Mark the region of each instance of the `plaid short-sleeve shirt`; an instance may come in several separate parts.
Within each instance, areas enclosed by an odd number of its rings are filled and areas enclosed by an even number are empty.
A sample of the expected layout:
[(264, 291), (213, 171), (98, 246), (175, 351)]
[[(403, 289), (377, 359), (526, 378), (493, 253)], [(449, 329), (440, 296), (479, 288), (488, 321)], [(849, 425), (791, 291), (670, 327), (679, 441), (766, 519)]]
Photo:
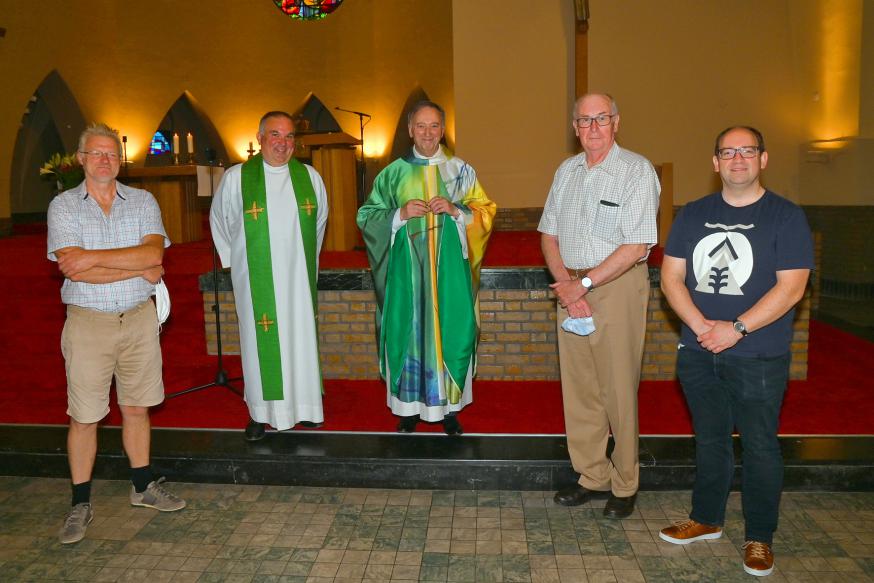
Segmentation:
[(587, 166), (585, 152), (564, 161), (557, 171), (538, 228), (540, 232), (557, 237), (562, 260), (567, 267), (578, 269), (595, 268), (622, 244), (645, 244), (651, 247), (657, 242), (657, 214), (659, 201), (660, 185), (652, 164), (645, 158), (614, 144), (605, 159), (593, 168)]
[[(108, 217), (95, 200), (87, 195), (84, 182), (78, 186), (57, 195), (50, 205), (48, 211), (48, 259), (58, 261), (54, 251), (68, 247), (79, 247), (88, 250), (124, 248), (140, 245), (146, 235), (156, 234), (164, 237), (166, 248), (170, 243), (163, 225), (159, 206), (153, 196), (147, 191), (128, 187), (116, 181), (117, 194)], [(61, 291), (62, 303), (107, 312), (123, 312), (141, 303), (154, 294), (154, 286), (140, 276), (122, 281), (103, 284), (93, 284), (65, 279)]]

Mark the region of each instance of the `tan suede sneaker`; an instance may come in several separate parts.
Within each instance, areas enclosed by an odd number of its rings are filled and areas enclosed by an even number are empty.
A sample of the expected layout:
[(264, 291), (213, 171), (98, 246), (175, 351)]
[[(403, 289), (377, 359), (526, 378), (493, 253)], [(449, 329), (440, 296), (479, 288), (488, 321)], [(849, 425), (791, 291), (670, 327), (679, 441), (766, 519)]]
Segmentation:
[(130, 501), (131, 505), (151, 508), (164, 512), (171, 512), (180, 510), (186, 506), (186, 502), (172, 493), (161, 485), (166, 480), (162, 477), (155, 481), (150, 482), (146, 490), (141, 493), (137, 493), (132, 484), (130, 491)]
[(66, 517), (63, 525), (59, 532), (58, 538), (61, 544), (71, 544), (81, 541), (85, 536), (87, 527), (93, 519), (93, 512), (91, 503), (81, 503), (72, 507), (70, 511)]
[(744, 569), (746, 573), (756, 576), (766, 576), (771, 574), (773, 570), (774, 558), (770, 545), (761, 542), (753, 541), (746, 541), (742, 547), (745, 551), (744, 564)]
[(696, 541), (717, 539), (722, 536), (722, 528), (717, 526), (711, 526), (702, 524), (690, 519), (682, 521), (677, 521), (672, 526), (664, 528), (660, 531), (659, 536), (662, 540), (675, 544), (685, 545)]

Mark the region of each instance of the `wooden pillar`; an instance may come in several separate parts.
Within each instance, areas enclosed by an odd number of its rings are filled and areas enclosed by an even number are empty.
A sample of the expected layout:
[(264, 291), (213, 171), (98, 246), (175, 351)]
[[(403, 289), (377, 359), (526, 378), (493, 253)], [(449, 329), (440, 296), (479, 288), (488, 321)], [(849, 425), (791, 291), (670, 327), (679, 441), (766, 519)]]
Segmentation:
[(673, 164), (668, 162), (660, 165), (656, 167), (661, 187), (658, 216), (658, 236), (659, 244), (664, 248), (672, 224), (673, 218), (674, 195), (673, 194)]
[(575, 97), (580, 97), (588, 92), (588, 51), (587, 38), (589, 11), (588, 0), (573, 0), (575, 5), (576, 24), (575, 31)]

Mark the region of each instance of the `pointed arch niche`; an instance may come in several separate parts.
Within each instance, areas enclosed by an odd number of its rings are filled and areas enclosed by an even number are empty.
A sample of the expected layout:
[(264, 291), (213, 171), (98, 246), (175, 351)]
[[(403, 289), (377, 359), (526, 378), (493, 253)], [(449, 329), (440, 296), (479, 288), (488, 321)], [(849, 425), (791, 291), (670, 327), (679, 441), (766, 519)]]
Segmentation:
[(322, 177), (326, 187), (330, 209), (324, 243), (324, 250), (347, 251), (353, 249), (358, 242), (359, 235), (355, 220), (358, 204), (358, 164), (356, 160), (356, 147), (361, 143), (358, 139), (344, 132), (328, 109), (311, 91), (293, 114), (297, 134), (295, 156), (301, 160), (310, 161)]
[[(210, 160), (221, 161), (227, 166), (236, 161), (230, 159), (224, 143), (209, 117), (192, 94), (186, 89), (169, 109), (155, 131), (161, 132), (172, 146), (173, 133), (179, 134), (180, 150), (180, 162), (188, 163), (187, 133), (191, 133), (194, 140), (194, 164), (208, 164)], [(155, 155), (147, 153), (144, 165), (148, 167), (172, 165), (173, 161), (171, 152)]]
[(53, 69), (35, 90), (25, 107), (13, 150), (10, 192), (11, 213), (16, 220), (43, 219), (57, 186), (40, 178), (39, 169), (53, 153), (73, 153), (76, 149), (79, 135), (87, 125), (77, 101), (59, 73)]
[[(409, 95), (400, 113), (396, 127), (390, 153), (388, 160), (391, 161), (407, 155), (412, 145), (412, 140), (409, 134), (407, 118), (407, 112), (417, 103), (421, 101), (429, 101), (430, 99), (426, 92), (418, 85)], [(446, 145), (445, 135), (440, 143)]]

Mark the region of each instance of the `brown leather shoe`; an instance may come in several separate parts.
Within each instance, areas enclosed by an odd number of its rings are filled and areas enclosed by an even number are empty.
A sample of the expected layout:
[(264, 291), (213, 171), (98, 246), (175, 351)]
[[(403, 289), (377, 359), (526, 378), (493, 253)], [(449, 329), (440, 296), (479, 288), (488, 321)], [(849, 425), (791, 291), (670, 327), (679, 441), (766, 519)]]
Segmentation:
[(742, 547), (745, 551), (744, 564), (744, 569), (746, 573), (756, 576), (766, 576), (771, 574), (773, 570), (774, 559), (770, 545), (761, 542), (753, 541), (746, 541)]
[(691, 519), (674, 522), (672, 526), (664, 528), (660, 531), (659, 536), (662, 540), (675, 544), (685, 545), (700, 540), (711, 540), (720, 538), (722, 535), (722, 527), (706, 525), (697, 522)]

